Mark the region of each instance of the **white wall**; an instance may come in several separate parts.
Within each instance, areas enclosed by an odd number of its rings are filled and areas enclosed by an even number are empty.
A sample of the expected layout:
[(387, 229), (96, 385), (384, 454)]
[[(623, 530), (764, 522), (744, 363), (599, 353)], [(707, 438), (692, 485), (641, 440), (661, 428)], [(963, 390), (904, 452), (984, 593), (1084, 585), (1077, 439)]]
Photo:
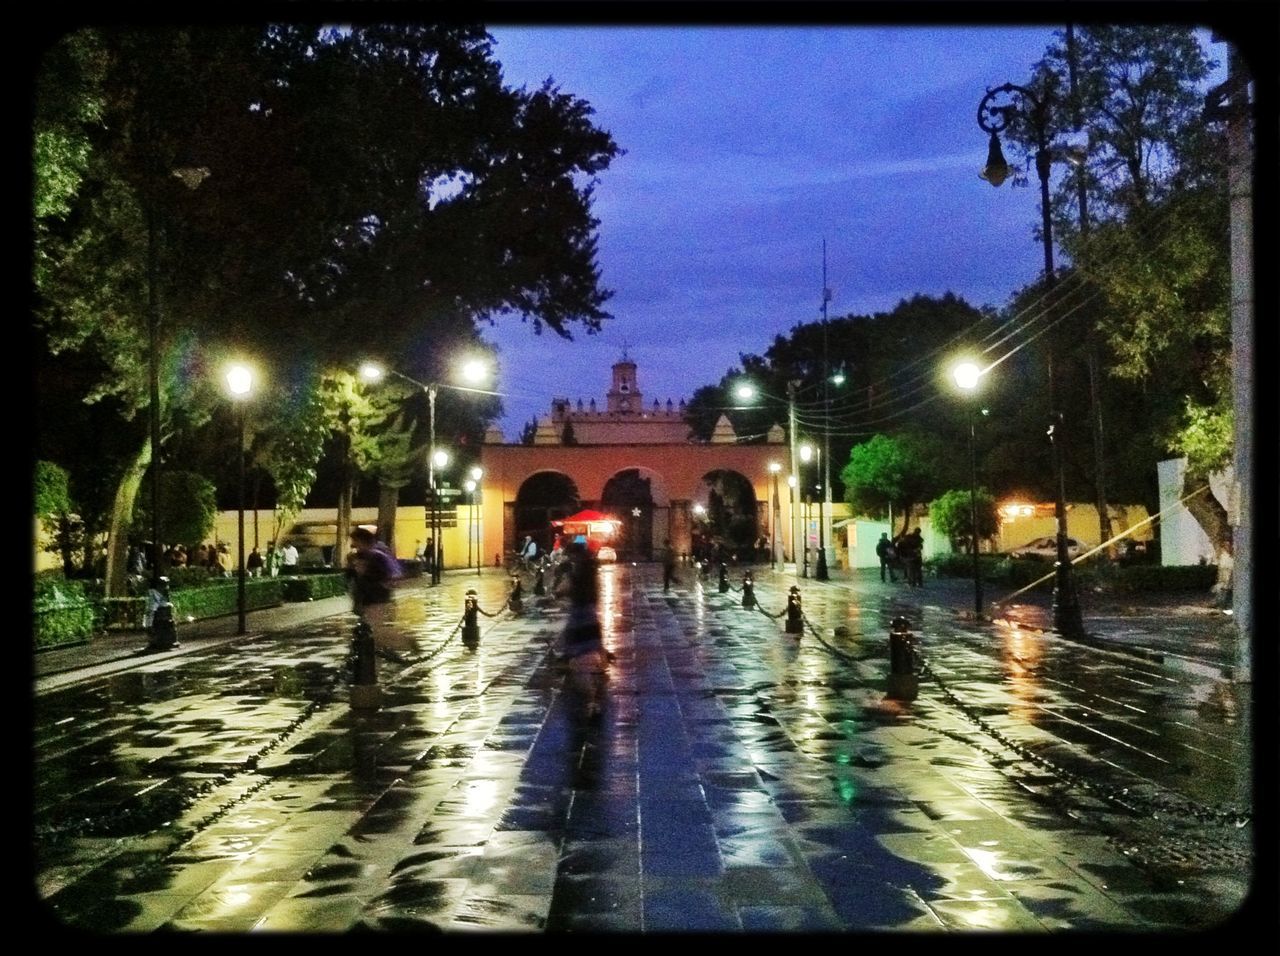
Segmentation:
[[(1159, 529), (1162, 566), (1178, 566), (1217, 562), (1217, 557), (1207, 536), (1186, 507), (1178, 502), (1182, 492), (1183, 477), (1187, 463), (1185, 457), (1162, 461), (1157, 464), (1161, 518)], [(1229, 468), (1210, 477), (1211, 492), (1219, 502), (1226, 506), (1233, 471)]]

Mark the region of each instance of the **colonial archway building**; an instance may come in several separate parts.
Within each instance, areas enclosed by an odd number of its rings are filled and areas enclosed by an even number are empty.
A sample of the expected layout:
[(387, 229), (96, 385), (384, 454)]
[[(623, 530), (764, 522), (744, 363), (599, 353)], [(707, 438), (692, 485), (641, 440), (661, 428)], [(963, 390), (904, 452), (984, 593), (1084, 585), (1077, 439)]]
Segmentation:
[(645, 402), (633, 361), (624, 353), (612, 369), (612, 382), (603, 404), (553, 398), (550, 413), (539, 419), (533, 445), (506, 443), (496, 425), (489, 430), (481, 450), (481, 514), (483, 551), (491, 560), (510, 553), (527, 533), (548, 547), (552, 539), (551, 521), (587, 507), (619, 519), (619, 559), (649, 560), (668, 539), (678, 552), (689, 555), (726, 531), (748, 549), (761, 547), (763, 560), (793, 553), (784, 531), (791, 526), (784, 429), (777, 424), (770, 429), (765, 443), (741, 444), (727, 417), (722, 415), (709, 442), (693, 440), (684, 418), (686, 402)]

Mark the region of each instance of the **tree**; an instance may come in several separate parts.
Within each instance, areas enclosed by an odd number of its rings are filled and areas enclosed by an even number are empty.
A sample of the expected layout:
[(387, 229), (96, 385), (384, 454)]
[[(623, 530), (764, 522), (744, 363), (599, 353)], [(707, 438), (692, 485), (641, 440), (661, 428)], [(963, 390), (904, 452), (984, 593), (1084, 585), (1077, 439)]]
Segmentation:
[(898, 436), (878, 435), (853, 447), (848, 462), (840, 472), (845, 488), (845, 498), (857, 513), (882, 514), (894, 506), (902, 516), (902, 533), (909, 531), (912, 507), (928, 500), (939, 486), (938, 465), (942, 458), (942, 449), (937, 439), (921, 432), (911, 432)]
[[(159, 500), (162, 513), (160, 523), (166, 535), (166, 545), (179, 543), (193, 545), (204, 540), (214, 528), (217, 512), (216, 490), (213, 483), (201, 475), (186, 471), (165, 471), (161, 477)], [(150, 501), (142, 500), (135, 513), (135, 522), (132, 532), (136, 538), (145, 539), (150, 529)]]
[[(87, 349), (103, 356), (104, 374), (84, 399), (116, 395), (128, 421), (147, 408), (147, 316), (158, 315), (163, 370), (159, 411), (165, 437), (206, 420), (216, 393), (197, 401), (191, 373), (209, 365), (178, 361), (184, 340), (210, 355), (232, 345), (266, 362), (286, 340), (291, 348), (278, 362), (338, 369), (364, 338), (405, 355), (427, 355), (450, 334), (508, 314), (569, 337), (575, 325), (598, 330), (609, 293), (599, 284), (591, 203), (595, 177), (620, 152), (608, 133), (592, 126), (590, 106), (548, 84), (534, 92), (504, 88), (488, 35), (477, 26), (407, 24), (318, 31), (300, 24), (265, 27), (84, 30), (65, 38), (48, 52), (38, 81), (34, 143), (37, 316), (57, 354)], [(152, 451), (142, 438), (136, 450), (122, 458), (110, 532), (114, 565), (123, 566), (123, 539)], [(287, 381), (293, 372), (279, 367), (270, 377)]]
[[(1204, 121), (1204, 82), (1217, 64), (1209, 59), (1191, 27), (1140, 25), (1116, 26), (1090, 25), (1059, 33), (1035, 70), (1039, 83), (1054, 97), (1055, 134), (1071, 125), (1087, 131), (1089, 142), (1082, 192), (1073, 181), (1059, 184), (1053, 205), (1055, 233), (1075, 265), (1102, 294), (1096, 325), (1110, 351), (1110, 374), (1154, 394), (1148, 444), (1162, 452), (1188, 455), (1184, 496), (1207, 483), (1208, 474), (1231, 461), (1228, 225), (1223, 137)], [(1185, 503), (1221, 555), (1230, 551), (1231, 535), (1225, 511), (1210, 494), (1192, 494)], [(1010, 127), (1011, 137), (1030, 147), (1034, 137), (1025, 123)], [(1077, 198), (1084, 195), (1091, 221), (1082, 228)]]
[(995, 500), (987, 489), (979, 487), (972, 499), (970, 490), (949, 490), (929, 503), (929, 516), (933, 528), (950, 539), (953, 550), (968, 550), (968, 544), (973, 534), (973, 498), (977, 500), (979, 538), (990, 538), (999, 531), (999, 517)]
[(65, 469), (52, 462), (37, 461), (34, 479), (34, 493), (35, 515), (44, 530), (51, 538), (49, 548), (62, 556), (64, 576), (71, 577), (73, 572), (73, 549), (78, 531), (82, 530), (82, 524), (74, 513), (75, 507), (71, 496), (69, 477)]

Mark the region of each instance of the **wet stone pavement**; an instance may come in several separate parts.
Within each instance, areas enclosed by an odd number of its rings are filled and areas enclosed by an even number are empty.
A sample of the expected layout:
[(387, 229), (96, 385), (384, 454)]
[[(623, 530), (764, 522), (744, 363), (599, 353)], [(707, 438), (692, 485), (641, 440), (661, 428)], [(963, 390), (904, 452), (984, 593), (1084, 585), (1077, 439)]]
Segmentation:
[[(782, 633), (789, 576), (757, 571), (756, 609), (688, 573), (666, 594), (655, 566), (603, 568), (600, 617), (613, 659), (602, 674), (572, 667), (555, 656), (563, 602), (525, 592), (523, 614), (505, 611), (506, 576), (446, 577), (440, 587), (403, 588), (377, 667), (384, 702), (376, 711), (351, 709), (346, 659), (353, 617), (347, 612), (38, 694), (35, 707), (35, 879), (38, 897), (61, 926), (95, 932), (646, 932), (964, 931), (1005, 933), (1186, 931), (1228, 918), (1247, 896), (1250, 871), (1248, 691), (1167, 669), (1160, 662), (1081, 647), (1021, 626), (964, 622), (938, 588), (916, 591), (805, 582), (805, 633)], [(902, 613), (915, 622), (925, 665), (914, 701), (886, 697), (888, 621)], [(483, 613), (479, 646), (465, 647), (458, 634), (464, 589), (475, 587)]]

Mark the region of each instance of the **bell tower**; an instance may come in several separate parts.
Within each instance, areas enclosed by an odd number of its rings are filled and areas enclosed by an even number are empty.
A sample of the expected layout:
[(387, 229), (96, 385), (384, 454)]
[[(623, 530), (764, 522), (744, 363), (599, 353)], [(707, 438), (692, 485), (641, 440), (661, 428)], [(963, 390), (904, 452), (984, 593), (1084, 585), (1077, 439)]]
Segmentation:
[(642, 395), (638, 387), (636, 376), (636, 364), (628, 357), (625, 344), (622, 356), (612, 367), (612, 384), (607, 396), (607, 412), (625, 415), (639, 415), (642, 410)]

